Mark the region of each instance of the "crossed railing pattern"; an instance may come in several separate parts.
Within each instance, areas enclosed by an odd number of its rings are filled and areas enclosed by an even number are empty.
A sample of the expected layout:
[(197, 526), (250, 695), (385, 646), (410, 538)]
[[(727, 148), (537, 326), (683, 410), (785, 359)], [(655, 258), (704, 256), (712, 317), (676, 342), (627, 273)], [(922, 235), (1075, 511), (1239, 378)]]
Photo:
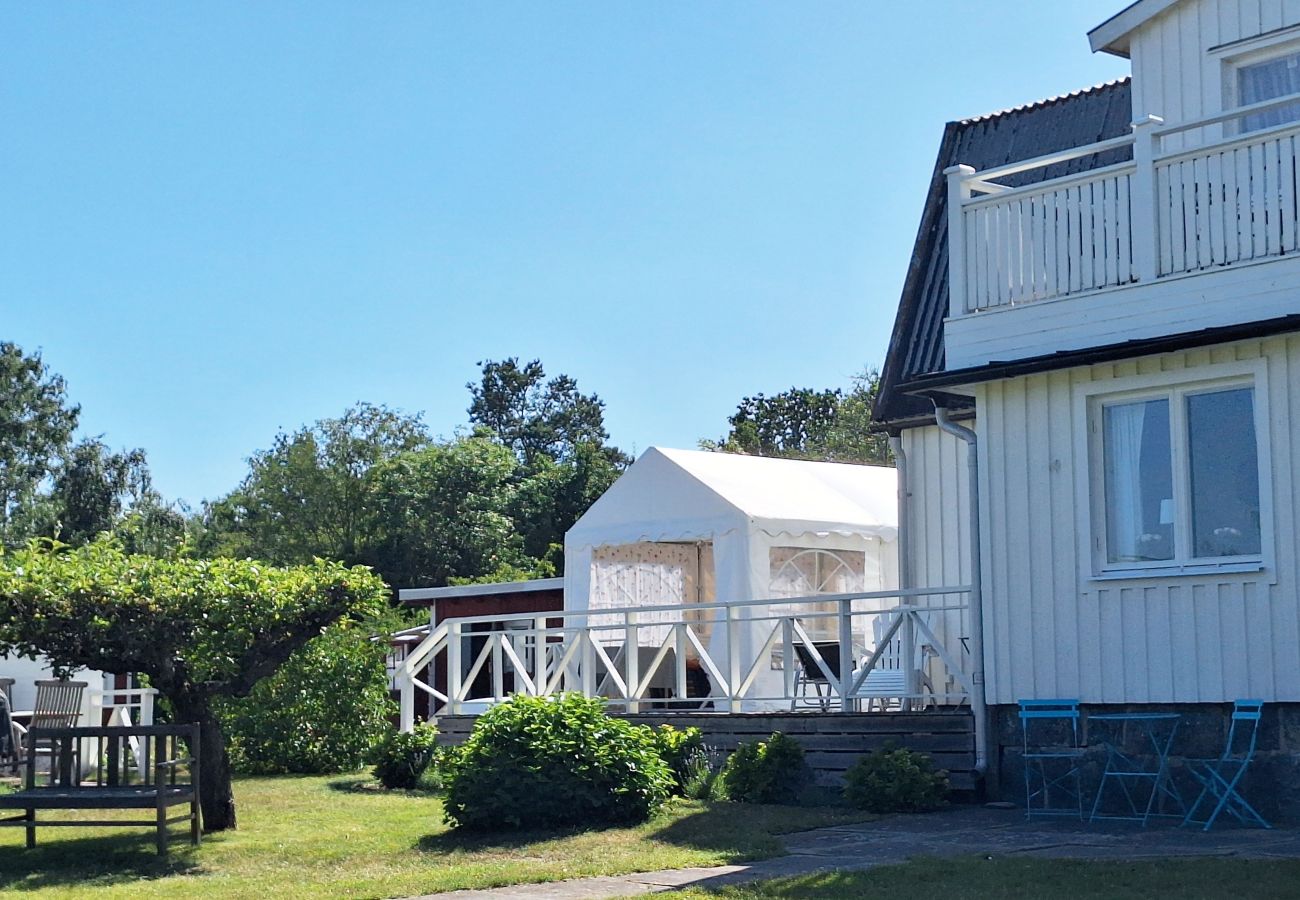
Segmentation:
[[(414, 724), (416, 691), (430, 695), (433, 713), (456, 714), (478, 711), (513, 694), (548, 696), (570, 691), (601, 697), (631, 713), (651, 704), (658, 711), (691, 711), (709, 703), (714, 710), (740, 712), (749, 704), (794, 705), (799, 701), (801, 655), (819, 670), (812, 675), (828, 690), (827, 702), (848, 713), (861, 708), (863, 702), (888, 698), (901, 709), (920, 703), (966, 703), (974, 691), (964, 637), (967, 632), (967, 586), (902, 591), (820, 595), (726, 603), (650, 606), (459, 618), (442, 622), (399, 664), (395, 676), (401, 700), (401, 727), (408, 729)], [(873, 674), (888, 668), (902, 673), (885, 687)], [(676, 615), (675, 621), (640, 621), (648, 613)], [(435, 686), (429, 672), (445, 672), (445, 691)], [(833, 641), (816, 641), (813, 633), (836, 636)], [(827, 645), (839, 656), (832, 662), (825, 657)], [(707, 676), (707, 690), (700, 690), (701, 676)]]

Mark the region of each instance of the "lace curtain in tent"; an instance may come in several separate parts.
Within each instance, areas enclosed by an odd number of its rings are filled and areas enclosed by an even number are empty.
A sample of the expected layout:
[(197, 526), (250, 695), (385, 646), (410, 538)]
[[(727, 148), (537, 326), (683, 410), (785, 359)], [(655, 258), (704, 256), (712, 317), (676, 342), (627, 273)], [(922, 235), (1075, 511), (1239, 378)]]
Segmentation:
[[(589, 607), (593, 610), (631, 607), (680, 606), (713, 601), (712, 547), (708, 544), (641, 542), (633, 544), (597, 547), (593, 550)], [(639, 617), (639, 643), (643, 646), (660, 644), (669, 633), (666, 627), (654, 627), (655, 622), (675, 622), (683, 620), (683, 613), (671, 611), (643, 612)], [(709, 624), (701, 620), (709, 616), (687, 612), (684, 616), (704, 642), (708, 640)], [(614, 616), (591, 616), (593, 626), (612, 625), (622, 620)], [(600, 638), (607, 643), (622, 643), (624, 635), (612, 629)]]

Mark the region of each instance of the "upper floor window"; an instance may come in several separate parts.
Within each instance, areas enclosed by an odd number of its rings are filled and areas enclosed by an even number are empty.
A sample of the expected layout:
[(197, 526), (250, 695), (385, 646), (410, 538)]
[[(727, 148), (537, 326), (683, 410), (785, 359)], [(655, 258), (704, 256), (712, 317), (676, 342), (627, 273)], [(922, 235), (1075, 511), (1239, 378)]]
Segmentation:
[[(1300, 50), (1257, 62), (1239, 65), (1236, 70), (1237, 98), (1239, 106), (1245, 106), (1300, 92)], [(1252, 131), (1300, 120), (1300, 103), (1245, 116), (1241, 119), (1241, 130)]]
[(1172, 569), (1189, 570), (1227, 564), (1263, 562), (1265, 517), (1262, 513), (1260, 441), (1256, 425), (1256, 381), (1251, 377), (1164, 387), (1090, 399), (1094, 511), (1093, 548), (1099, 573)]

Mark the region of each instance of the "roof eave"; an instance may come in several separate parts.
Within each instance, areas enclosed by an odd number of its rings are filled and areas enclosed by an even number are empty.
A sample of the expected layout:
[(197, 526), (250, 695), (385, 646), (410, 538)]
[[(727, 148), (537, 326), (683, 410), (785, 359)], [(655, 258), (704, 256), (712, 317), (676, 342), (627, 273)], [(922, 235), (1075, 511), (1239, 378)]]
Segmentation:
[(1300, 314), (1290, 314), (1266, 320), (1212, 327), (1199, 330), (1035, 356), (1019, 360), (994, 362), (984, 365), (936, 373), (911, 380), (899, 386), (901, 392), (917, 395), (929, 395), (959, 387), (1044, 372), (1156, 355), (1241, 340), (1256, 339), (1292, 332), (1300, 332)]
[(1137, 0), (1087, 33), (1092, 52), (1106, 52), (1127, 59), (1130, 55), (1131, 34), (1148, 21), (1182, 0)]

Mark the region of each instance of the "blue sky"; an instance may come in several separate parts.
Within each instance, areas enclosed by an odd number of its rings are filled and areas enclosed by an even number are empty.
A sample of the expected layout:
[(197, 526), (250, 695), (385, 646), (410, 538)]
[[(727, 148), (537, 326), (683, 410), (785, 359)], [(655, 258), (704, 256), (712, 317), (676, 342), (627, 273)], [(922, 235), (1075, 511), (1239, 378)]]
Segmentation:
[(160, 490), (193, 503), (228, 492), (244, 474), (246, 457), (274, 436), (364, 400), (421, 412), (436, 435), (461, 428), (478, 359), (533, 356), (604, 398), (612, 441), (631, 451), (719, 436), (741, 396), (798, 386), (833, 387), (882, 360), (943, 123), (1125, 75), (1126, 61), (1089, 54), (1085, 34), (1123, 2), (1013, 2), (329, 3), (303, 2), (5, 4), (0, 10), (0, 337), (41, 353), (83, 407), (82, 430), (115, 446), (145, 447)]

